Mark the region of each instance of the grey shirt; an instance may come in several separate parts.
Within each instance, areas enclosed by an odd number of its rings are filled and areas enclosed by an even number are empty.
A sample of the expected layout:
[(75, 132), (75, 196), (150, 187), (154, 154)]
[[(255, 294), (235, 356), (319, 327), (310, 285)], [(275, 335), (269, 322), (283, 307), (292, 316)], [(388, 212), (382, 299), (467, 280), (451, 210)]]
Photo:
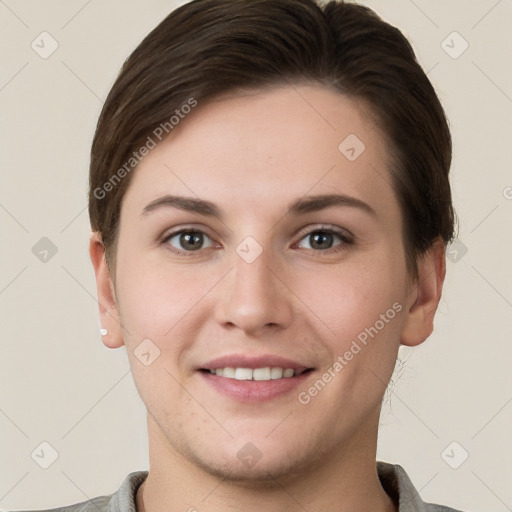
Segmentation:
[[(398, 506), (398, 512), (462, 512), (445, 506), (426, 503), (422, 500), (407, 474), (401, 466), (377, 461), (377, 470), (382, 485), (385, 490)], [(138, 471), (128, 474), (117, 491), (107, 496), (100, 496), (84, 502), (53, 509), (48, 509), (39, 512), (136, 512), (135, 496), (138, 489), (148, 475), (148, 471)]]

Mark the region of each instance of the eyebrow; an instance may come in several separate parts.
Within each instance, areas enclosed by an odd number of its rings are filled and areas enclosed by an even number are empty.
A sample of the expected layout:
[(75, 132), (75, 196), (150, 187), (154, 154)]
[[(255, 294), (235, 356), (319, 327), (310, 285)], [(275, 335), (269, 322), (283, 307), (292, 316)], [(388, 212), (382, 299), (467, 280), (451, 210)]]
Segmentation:
[[(357, 208), (372, 216), (377, 217), (377, 213), (370, 205), (359, 199), (347, 195), (339, 194), (329, 194), (325, 195), (306, 196), (293, 201), (290, 205), (287, 214), (298, 215), (318, 211), (335, 206), (340, 206)], [(141, 214), (145, 216), (152, 212), (165, 208), (175, 208), (200, 214), (200, 215), (222, 219), (224, 215), (217, 205), (209, 201), (201, 199), (189, 197), (170, 195), (166, 195), (154, 200), (145, 206)]]

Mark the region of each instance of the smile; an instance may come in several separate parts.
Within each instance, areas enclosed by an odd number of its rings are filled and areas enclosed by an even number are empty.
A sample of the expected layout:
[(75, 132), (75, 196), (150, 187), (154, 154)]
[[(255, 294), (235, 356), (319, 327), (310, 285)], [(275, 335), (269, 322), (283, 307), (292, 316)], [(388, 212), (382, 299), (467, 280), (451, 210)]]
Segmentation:
[(207, 369), (211, 374), (229, 379), (263, 381), (275, 380), (285, 378), (293, 378), (309, 370), (295, 370), (292, 368), (270, 367), (254, 368), (236, 367), (223, 367), (225, 368)]

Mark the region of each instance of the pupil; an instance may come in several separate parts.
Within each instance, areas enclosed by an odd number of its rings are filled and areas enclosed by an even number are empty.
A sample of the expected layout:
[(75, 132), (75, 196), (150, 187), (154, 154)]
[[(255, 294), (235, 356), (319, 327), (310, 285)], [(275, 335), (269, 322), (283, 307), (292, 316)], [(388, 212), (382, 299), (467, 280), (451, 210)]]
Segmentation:
[[(201, 235), (199, 234), (193, 234), (185, 233), (181, 235), (181, 238), (180, 243), (181, 241), (183, 247), (189, 249), (197, 249), (201, 244)], [(195, 246), (194, 244), (195, 241)]]
[(325, 244), (325, 243), (322, 244), (322, 240), (324, 242), (327, 240), (328, 242), (332, 242), (332, 234), (323, 232), (318, 232), (322, 234), (318, 234), (312, 235), (314, 242), (312, 246), (318, 245), (320, 249), (325, 249), (330, 248), (330, 243)]

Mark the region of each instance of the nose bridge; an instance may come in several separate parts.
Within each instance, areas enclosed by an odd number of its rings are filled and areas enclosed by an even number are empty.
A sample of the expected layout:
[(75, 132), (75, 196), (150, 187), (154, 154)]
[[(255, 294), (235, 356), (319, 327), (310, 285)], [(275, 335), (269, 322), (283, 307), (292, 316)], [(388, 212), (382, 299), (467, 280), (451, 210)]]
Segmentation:
[(232, 263), (232, 270), (226, 278), (219, 303), (217, 305), (217, 318), (219, 322), (233, 324), (245, 331), (255, 331), (271, 324), (283, 326), (287, 325), (291, 317), (291, 306), (285, 288), (277, 276), (279, 264), (278, 258), (273, 257), (271, 249), (262, 247), (253, 237), (247, 237), (237, 247), (233, 254)]
[(276, 265), (275, 258), (272, 262), (271, 250), (267, 248), (263, 249), (251, 236), (247, 239), (240, 243), (236, 250), (236, 255), (233, 259), (234, 270), (233, 273), (233, 282), (234, 290), (238, 293), (260, 294), (263, 293), (267, 296), (273, 294), (275, 276), (272, 268), (272, 264)]

